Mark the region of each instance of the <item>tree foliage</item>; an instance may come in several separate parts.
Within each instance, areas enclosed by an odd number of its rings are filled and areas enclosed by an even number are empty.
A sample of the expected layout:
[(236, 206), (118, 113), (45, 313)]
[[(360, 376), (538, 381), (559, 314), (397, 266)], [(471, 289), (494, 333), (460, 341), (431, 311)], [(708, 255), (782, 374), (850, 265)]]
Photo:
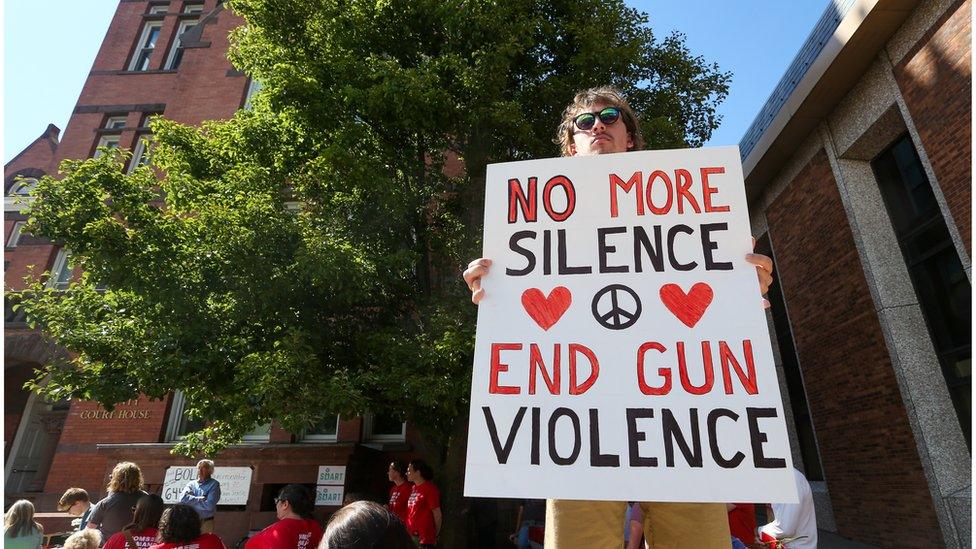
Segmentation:
[[(477, 256), (486, 163), (558, 155), (552, 138), (565, 104), (582, 88), (610, 83), (623, 90), (641, 117), (646, 139), (651, 148), (699, 146), (719, 123), (714, 109), (725, 96), (729, 75), (689, 53), (679, 33), (657, 41), (645, 16), (617, 1), (589, 0), (228, 0), (227, 5), (247, 21), (232, 34), (231, 61), (264, 84), (251, 109), (239, 111), (233, 119), (190, 127), (159, 118), (152, 122), (155, 144), (151, 165), (123, 173), (124, 153), (62, 164), (60, 179), (44, 178), (36, 189), (28, 230), (65, 244), (86, 275), (60, 293), (35, 280), (19, 297), (30, 319), (72, 352), (72, 358), (39, 371), (34, 388), (50, 397), (95, 400), (109, 407), (143, 394), (160, 399), (175, 389), (186, 393), (189, 414), (211, 422), (187, 438), (181, 452), (215, 452), (256, 426), (274, 420), (295, 433), (335, 413), (354, 414), (368, 410), (396, 414), (420, 426), (431, 439), (443, 443), (466, 415), (475, 313), (459, 275), (462, 265)], [(452, 167), (456, 157), (467, 170)]]

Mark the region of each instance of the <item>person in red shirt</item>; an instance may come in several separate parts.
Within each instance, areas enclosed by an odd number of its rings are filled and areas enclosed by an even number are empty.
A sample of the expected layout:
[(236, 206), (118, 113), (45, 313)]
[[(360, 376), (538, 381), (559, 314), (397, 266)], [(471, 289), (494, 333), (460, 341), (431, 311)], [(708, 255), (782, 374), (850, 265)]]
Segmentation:
[(406, 468), (402, 461), (396, 460), (390, 463), (388, 470), (388, 479), (395, 484), (390, 488), (388, 503), (386, 507), (396, 515), (405, 526), (407, 523), (408, 501), (414, 484), (406, 480)]
[(279, 520), (249, 539), (244, 549), (313, 549), (317, 547), (323, 535), (323, 529), (313, 517), (314, 502), (308, 488), (299, 484), (289, 484), (282, 488), (275, 500), (277, 516)]
[(407, 468), (407, 479), (414, 483), (408, 502), (408, 516), (407, 525), (409, 533), (417, 539), (421, 549), (434, 548), (441, 527), (442, 515), (440, 508), (440, 496), (438, 488), (431, 481), (433, 474), (433, 469), (423, 460), (418, 459), (410, 461)]
[(754, 503), (736, 503), (727, 505), (731, 535), (737, 538), (749, 548), (756, 542), (756, 534), (757, 528)]
[(104, 549), (147, 549), (155, 544), (158, 532), (157, 527), (160, 521), (164, 507), (163, 499), (157, 494), (150, 494), (141, 497), (137, 502), (134, 513), (133, 522), (124, 527), (122, 531), (113, 535), (104, 545)]
[(201, 533), (201, 522), (200, 517), (194, 508), (184, 504), (176, 504), (171, 508), (164, 511), (160, 520), (158, 536), (160, 542), (149, 549), (226, 549), (221, 539), (213, 533)]

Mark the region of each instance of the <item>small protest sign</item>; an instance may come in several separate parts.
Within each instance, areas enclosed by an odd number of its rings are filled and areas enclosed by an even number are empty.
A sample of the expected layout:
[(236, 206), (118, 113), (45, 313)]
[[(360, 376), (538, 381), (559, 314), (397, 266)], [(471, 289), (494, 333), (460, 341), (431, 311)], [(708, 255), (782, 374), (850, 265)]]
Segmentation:
[[(253, 471), (251, 467), (215, 467), (213, 476), (221, 485), (221, 497), (218, 503), (219, 506), (235, 505), (245, 505), (248, 499)], [(193, 466), (171, 466), (166, 469), (162, 491), (163, 503), (170, 504), (179, 503), (179, 496), (184, 487), (191, 481), (197, 479), (197, 468)]]
[(331, 465), (327, 466), (319, 466), (316, 484), (319, 485), (344, 485), (346, 476), (346, 466), (340, 466)]
[(344, 494), (344, 486), (316, 486), (316, 495), (315, 506), (338, 506), (342, 505)]
[(466, 496), (638, 501), (731, 502), (796, 502), (792, 465), (780, 394), (755, 267), (744, 259), (752, 246), (739, 152), (736, 147), (639, 152), (494, 164), (487, 169), (483, 255), (494, 262), (482, 282), (486, 295), (479, 306), (465, 480)]

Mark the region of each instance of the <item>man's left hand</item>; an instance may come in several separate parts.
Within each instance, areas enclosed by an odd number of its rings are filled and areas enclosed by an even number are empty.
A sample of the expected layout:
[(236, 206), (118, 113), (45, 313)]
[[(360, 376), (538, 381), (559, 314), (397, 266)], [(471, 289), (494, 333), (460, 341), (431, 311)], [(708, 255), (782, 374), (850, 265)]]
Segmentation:
[[(761, 254), (751, 253), (746, 255), (746, 260), (755, 265), (759, 282), (761, 294), (765, 296), (769, 288), (773, 281), (773, 263), (771, 258)], [(770, 308), (770, 303), (767, 299), (763, 298), (763, 308)], [(755, 245), (755, 237), (753, 237), (753, 248)]]

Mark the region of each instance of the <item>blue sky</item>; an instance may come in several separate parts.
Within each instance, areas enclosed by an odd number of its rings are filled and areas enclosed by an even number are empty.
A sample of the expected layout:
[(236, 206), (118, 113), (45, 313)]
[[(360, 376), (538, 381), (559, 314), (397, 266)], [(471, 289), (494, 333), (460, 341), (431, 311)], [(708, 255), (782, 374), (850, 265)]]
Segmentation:
[[(730, 93), (719, 109), (724, 121), (708, 145), (731, 145), (737, 143), (828, 4), (829, 0), (684, 0), (628, 0), (628, 4), (648, 13), (656, 35), (662, 39), (674, 29), (686, 34), (686, 44), (692, 52), (734, 73)], [(88, 0), (71, 2), (48, 0), (18, 0), (4, 3), (4, 159), (5, 163), (42, 133), (48, 123), (53, 123), (63, 130), (117, 6), (116, 0)]]

